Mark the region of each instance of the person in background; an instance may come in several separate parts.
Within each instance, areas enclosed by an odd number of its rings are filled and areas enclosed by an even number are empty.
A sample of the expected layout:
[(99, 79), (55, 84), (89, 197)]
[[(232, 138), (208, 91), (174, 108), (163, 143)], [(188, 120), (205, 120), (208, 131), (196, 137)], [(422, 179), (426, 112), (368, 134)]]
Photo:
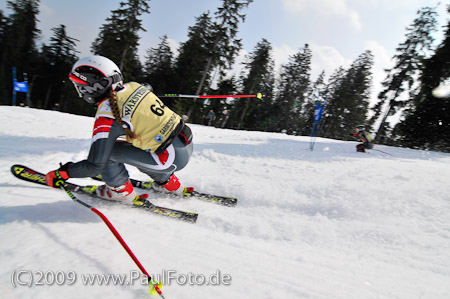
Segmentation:
[(210, 110), (207, 114), (205, 118), (205, 122), (204, 124), (208, 126), (211, 126), (213, 122), (216, 118), (216, 116), (213, 109), (210, 109)]
[(358, 144), (356, 147), (357, 152), (365, 152), (365, 149), (372, 149), (373, 147), (372, 139), (371, 138), (370, 133), (367, 132), (365, 126), (363, 125), (358, 125), (355, 130), (355, 133), (349, 135), (356, 137), (363, 143)]
[(52, 106), (51, 110), (56, 111), (60, 111), (60, 107), (59, 103), (55, 103), (53, 107)]
[(226, 108), (224, 111), (223, 109), (221, 120), (219, 123), (220, 123), (220, 127), (223, 128), (224, 128), (229, 118), (229, 112)]
[(130, 181), (125, 164), (132, 165), (152, 178), (155, 182), (152, 187), (159, 191), (168, 192), (180, 195), (192, 192), (194, 188), (185, 188), (174, 174), (175, 171), (183, 169), (188, 163), (193, 151), (192, 134), (190, 128), (184, 124), (180, 116), (167, 107), (149, 88), (135, 82), (123, 83), (122, 73), (114, 62), (104, 56), (88, 56), (75, 63), (69, 77), (80, 97), (97, 108), (88, 159), (77, 162), (68, 162), (57, 169), (47, 173), (46, 181), (49, 186), (55, 187), (70, 178), (94, 177), (100, 174), (105, 184), (98, 187), (95, 192), (98, 197), (126, 202), (138, 205), (150, 204), (147, 200), (148, 194), (137, 195)]

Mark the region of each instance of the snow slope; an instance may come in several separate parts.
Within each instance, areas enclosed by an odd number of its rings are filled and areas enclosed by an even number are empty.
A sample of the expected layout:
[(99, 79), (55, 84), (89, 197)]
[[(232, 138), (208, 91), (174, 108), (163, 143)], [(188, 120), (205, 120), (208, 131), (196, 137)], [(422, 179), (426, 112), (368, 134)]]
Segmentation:
[[(161, 277), (169, 275), (174, 278), (162, 288), (166, 298), (237, 298), (386, 299), (397, 298), (450, 299), (450, 154), (381, 146), (374, 147), (394, 155), (388, 155), (375, 151), (365, 154), (355, 152), (355, 142), (344, 142), (318, 138), (314, 152), (309, 151), (309, 138), (270, 133), (224, 130), (192, 124), (196, 149), (189, 165), (177, 174), (185, 184), (194, 186), (199, 190), (238, 197), (240, 201), (236, 208), (223, 207), (197, 200), (183, 200), (160, 195), (153, 195), (156, 204), (200, 213), (197, 224), (187, 224), (118, 205), (109, 205), (78, 195), (102, 211), (116, 227), (148, 272)], [(94, 119), (57, 112), (18, 107), (0, 106), (2, 118), (0, 153), (1, 192), (0, 213), (0, 298), (148, 298), (147, 288), (139, 283), (127, 284), (86, 284), (81, 280), (89, 275), (115, 274), (130, 278), (139, 270), (101, 220), (87, 209), (71, 201), (62, 191), (21, 181), (10, 175), (10, 165), (20, 163), (43, 172), (57, 169), (59, 162), (76, 161), (87, 157)], [(217, 285), (200, 284), (212, 275), (219, 275), (224, 283)], [(142, 179), (147, 178), (130, 166), (130, 175)], [(69, 275), (76, 275), (76, 281), (69, 284)], [(78, 183), (93, 183), (88, 179), (78, 179)], [(59, 274), (59, 285), (50, 278)], [(184, 283), (194, 276), (196, 284)], [(32, 286), (17, 285), (25, 282)]]

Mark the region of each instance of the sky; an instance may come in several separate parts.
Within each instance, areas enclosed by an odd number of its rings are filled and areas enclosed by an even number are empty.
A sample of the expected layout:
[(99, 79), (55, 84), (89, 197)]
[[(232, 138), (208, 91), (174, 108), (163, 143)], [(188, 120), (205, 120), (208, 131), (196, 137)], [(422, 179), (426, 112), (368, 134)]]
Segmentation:
[[(311, 75), (313, 81), (324, 70), (328, 78), (334, 70), (341, 66), (346, 67), (368, 48), (376, 56), (373, 71), (374, 82), (372, 97), (374, 102), (380, 87), (380, 83), (385, 77), (384, 70), (392, 65), (392, 57), (395, 53), (395, 48), (405, 39), (406, 27), (410, 25), (416, 16), (419, 9), (425, 6), (435, 6), (439, 0), (256, 0), (243, 12), (247, 15), (245, 22), (239, 25), (238, 38), (242, 39), (243, 49), (236, 61), (235, 73), (239, 68), (246, 54), (251, 53), (258, 42), (265, 38), (272, 44), (276, 68), (287, 62), (289, 57), (299, 51), (305, 44), (309, 44), (313, 54)], [(66, 24), (68, 35), (79, 40), (78, 47), (80, 57), (90, 55), (90, 46), (98, 35), (100, 27), (105, 23), (105, 19), (111, 15), (111, 10), (119, 8), (120, 1), (116, 0), (75, 1), (41, 0), (38, 28), (42, 30), (41, 42), (45, 42), (52, 35), (51, 28)], [(143, 60), (147, 49), (158, 47), (162, 35), (167, 35), (174, 50), (187, 39), (188, 27), (195, 25), (195, 18), (207, 11), (214, 13), (221, 4), (222, 0), (151, 0), (150, 5), (150, 14), (142, 16), (144, 28), (148, 31), (141, 33), (139, 52)], [(441, 1), (438, 9), (440, 26), (444, 26), (448, 18), (445, 7), (449, 2)], [(6, 1), (0, 3), (0, 9), (5, 9)], [(441, 41), (442, 35), (437, 34), (437, 42)]]

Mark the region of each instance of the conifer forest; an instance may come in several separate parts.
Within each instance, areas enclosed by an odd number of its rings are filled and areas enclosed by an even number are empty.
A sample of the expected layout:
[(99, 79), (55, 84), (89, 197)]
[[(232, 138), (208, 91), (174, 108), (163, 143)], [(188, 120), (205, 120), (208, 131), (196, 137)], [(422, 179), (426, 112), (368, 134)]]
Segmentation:
[[(173, 94), (198, 95), (250, 95), (263, 94), (263, 98), (248, 98), (196, 99), (181, 97), (164, 97), (164, 103), (179, 114), (188, 116), (189, 123), (203, 124), (205, 116), (212, 109), (217, 113), (213, 125), (219, 128), (275, 132), (306, 136), (311, 135), (318, 93), (327, 98), (318, 136), (342, 140), (354, 140), (350, 135), (357, 125), (364, 124), (375, 138), (375, 143), (405, 147), (450, 152), (450, 98), (434, 98), (432, 90), (450, 80), (450, 23), (438, 25), (436, 7), (418, 7), (416, 16), (405, 29), (404, 40), (399, 40), (393, 60), (393, 67), (385, 70), (385, 76), (375, 104), (370, 102), (373, 73), (374, 54), (368, 50), (356, 57), (350, 66), (338, 68), (331, 74), (323, 72), (316, 78), (311, 77), (311, 60), (314, 54), (307, 42), (276, 71), (270, 39), (261, 39), (246, 58), (239, 75), (230, 76), (230, 70), (242, 46), (239, 30), (254, 0), (222, 0), (215, 11), (206, 11), (192, 20), (191, 26), (182, 29), (187, 31), (187, 39), (180, 44), (176, 54), (170, 49), (167, 35), (161, 36), (159, 44), (141, 45), (139, 34), (152, 28), (143, 28), (142, 19), (151, 16), (151, 0), (123, 0), (109, 14), (98, 31), (97, 37), (91, 44), (91, 54), (106, 56), (115, 62), (122, 71), (125, 82), (149, 83), (157, 95)], [(66, 25), (62, 24), (52, 29), (53, 33), (46, 44), (38, 44), (39, 28), (39, 0), (7, 0), (8, 13), (0, 10), (0, 105), (12, 105), (13, 67), (17, 70), (18, 81), (28, 81), (28, 93), (17, 93), (17, 104), (42, 109), (54, 109), (57, 104), (59, 111), (84, 115), (95, 115), (95, 109), (79, 98), (67, 76), (75, 62), (81, 57), (77, 47), (81, 40), (67, 35)], [(387, 117), (398, 113), (402, 116), (396, 124), (387, 123)], [(144, 59), (138, 55), (138, 47), (147, 47)], [(442, 33), (442, 40), (434, 40), (437, 31)], [(450, 15), (450, 5), (445, 9)], [(21, 77), (24, 72), (28, 78)]]

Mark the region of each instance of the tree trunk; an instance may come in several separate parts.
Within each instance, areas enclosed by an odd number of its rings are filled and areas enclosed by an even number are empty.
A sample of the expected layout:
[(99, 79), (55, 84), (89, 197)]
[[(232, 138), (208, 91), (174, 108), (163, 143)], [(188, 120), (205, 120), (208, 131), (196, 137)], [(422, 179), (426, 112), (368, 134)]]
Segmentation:
[(52, 89), (52, 85), (51, 83), (49, 87), (48, 87), (44, 103), (43, 109), (47, 109), (48, 108), (48, 104)]

